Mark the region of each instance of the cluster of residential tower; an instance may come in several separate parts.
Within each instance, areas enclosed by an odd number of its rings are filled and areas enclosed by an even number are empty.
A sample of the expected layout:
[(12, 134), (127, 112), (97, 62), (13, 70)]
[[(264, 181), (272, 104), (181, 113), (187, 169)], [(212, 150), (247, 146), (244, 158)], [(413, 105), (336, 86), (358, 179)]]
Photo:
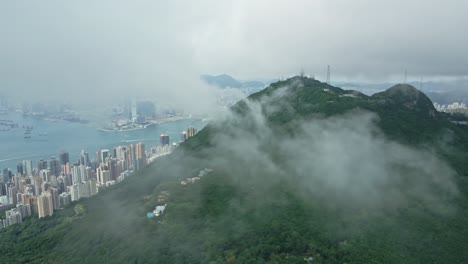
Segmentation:
[[(53, 215), (54, 211), (64, 207), (71, 203), (80, 199), (95, 195), (101, 190), (115, 184), (119, 183), (157, 158), (170, 153), (175, 149), (177, 143), (170, 144), (169, 135), (163, 133), (160, 137), (160, 146), (152, 147), (149, 151), (145, 151), (145, 144), (141, 142), (135, 145), (121, 146), (114, 147), (112, 150), (104, 149), (97, 151), (95, 160), (90, 159), (88, 152), (82, 150), (76, 162), (71, 162), (68, 152), (62, 151), (58, 158), (53, 157), (49, 160), (39, 160), (34, 167), (32, 160), (25, 160), (17, 166), (15, 174), (10, 168), (3, 169), (0, 188), (0, 207), (7, 208), (4, 219), (0, 219), (0, 229), (22, 222), (26, 218), (32, 216), (44, 217)], [(195, 135), (196, 130), (192, 127), (181, 133), (181, 141), (185, 141), (186, 139)]]

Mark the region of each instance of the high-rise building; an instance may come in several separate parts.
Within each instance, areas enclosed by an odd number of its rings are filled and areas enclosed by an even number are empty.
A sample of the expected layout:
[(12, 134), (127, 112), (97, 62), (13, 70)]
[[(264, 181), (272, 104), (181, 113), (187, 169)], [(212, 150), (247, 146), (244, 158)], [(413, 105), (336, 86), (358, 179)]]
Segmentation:
[(64, 208), (62, 207), (66, 206), (71, 203), (71, 194), (66, 192), (64, 192), (59, 195), (59, 203), (61, 208)]
[(117, 160), (114, 158), (108, 158), (106, 164), (110, 174), (110, 180), (115, 180), (118, 175), (115, 173), (117, 173), (116, 168)]
[(129, 162), (130, 166), (132, 166), (133, 168), (136, 158), (136, 153), (135, 146), (132, 144), (130, 144), (129, 149)]
[(59, 193), (58, 189), (56, 188), (52, 188), (52, 186), (49, 190), (51, 197), (54, 211), (60, 208)]
[(180, 141), (183, 142), (187, 139), (187, 132), (185, 131), (183, 131), (180, 136)]
[(50, 180), (50, 176), (51, 176), (50, 170), (46, 169), (42, 169), (44, 170), (39, 171), (39, 176), (42, 178), (43, 182), (48, 182)]
[(105, 163), (106, 162), (106, 158), (109, 157), (110, 154), (108, 149), (104, 149), (102, 150), (101, 151), (101, 163)]
[(6, 168), (5, 168), (2, 173), (2, 179), (3, 183), (7, 183), (10, 182), (10, 178), (11, 179), (13, 175), (10, 169)]
[(17, 188), (19, 192), (23, 192), (22, 191), (21, 187), (20, 182), (22, 178), (23, 177), (19, 174), (15, 174), (17, 175), (14, 175), (11, 181), (11, 182), (15, 183), (14, 184)]
[(167, 134), (161, 134), (160, 137), (160, 145), (162, 146), (169, 145), (170, 143), (169, 135)]
[(41, 189), (42, 193), (47, 192), (48, 192), (50, 187), (50, 183), (48, 182), (43, 182), (41, 186)]
[(98, 150), (96, 153), (96, 160), (97, 166), (102, 163), (101, 156), (101, 150)]
[(70, 174), (71, 174), (71, 167), (70, 163), (65, 163), (67, 164), (64, 164), (63, 168), (63, 172), (65, 175)]
[(59, 156), (59, 161), (64, 165), (70, 162), (69, 157), (69, 153), (65, 151), (62, 150)]
[(65, 186), (69, 186), (73, 184), (73, 178), (72, 174), (66, 174), (64, 175), (63, 176), (63, 181), (65, 185)]
[(37, 164), (37, 168), (39, 172), (42, 170), (44, 170), (48, 168), (47, 161), (46, 161), (42, 159), (40, 160), (39, 160)]
[(86, 180), (95, 179), (95, 175), (94, 172), (91, 167), (85, 167), (84, 170), (83, 175), (84, 173), (84, 180)]
[(145, 159), (146, 159), (145, 146), (145, 144), (141, 142), (139, 142), (138, 144), (137, 142), (136, 149), (136, 156), (138, 160), (138, 158)]
[(22, 223), (22, 219), (21, 212), (16, 208), (14, 208), (7, 211), (6, 210), (6, 215), (5, 220), (7, 224), (5, 225), (7, 226), (14, 225), (12, 224)]
[(195, 128), (193, 127), (189, 127), (187, 130), (187, 138), (189, 138), (195, 136), (195, 135), (197, 132)]
[(118, 160), (116, 164), (116, 174), (119, 175), (124, 171), (128, 170), (127, 169), (125, 160)]
[(23, 198), (23, 202), (25, 205), (28, 204), (30, 205), (31, 213), (32, 214), (37, 215), (38, 213), (38, 206), (37, 197), (36, 197), (29, 195), (24, 195)]
[(18, 163), (17, 166), (17, 173), (22, 175), (24, 174), (23, 163)]
[(87, 182), (89, 182), (89, 192), (90, 196), (92, 196), (96, 195), (98, 191), (97, 188), (96, 181), (95, 179), (91, 179)]
[(82, 150), (80, 154), (80, 165), (88, 166), (92, 165), (90, 163), (89, 155), (87, 151)]
[(115, 151), (116, 156), (115, 157), (120, 160), (124, 160), (125, 158), (125, 153), (127, 149), (126, 146), (118, 146), (117, 148), (116, 146), (116, 151)]
[(24, 174), (27, 176), (33, 176), (33, 165), (31, 160), (23, 160), (23, 166)]
[(39, 218), (40, 218), (53, 215), (53, 201), (50, 192), (44, 192), (44, 193), (37, 197), (38, 212)]
[(75, 201), (79, 200), (80, 196), (79, 198), (78, 185), (76, 184), (74, 184), (71, 186), (66, 187), (68, 188), (68, 193), (70, 193), (71, 197), (71, 201)]
[(31, 216), (32, 212), (31, 211), (31, 206), (28, 204), (18, 203), (16, 206), (17, 210), (21, 213), (22, 220), (23, 219)]
[(87, 197), (91, 196), (89, 194), (89, 186), (84, 182), (79, 182), (78, 184), (77, 182), (78, 194), (78, 199)]
[(99, 168), (97, 173), (98, 177), (97, 182), (101, 185), (105, 185), (105, 183), (111, 180), (110, 176), (110, 172), (108, 170), (104, 170), (101, 168)]
[(82, 181), (82, 170), (79, 168), (83, 165), (73, 165), (71, 172), (72, 176), (72, 180), (73, 184), (77, 183)]
[(51, 175), (49, 178), (49, 182), (51, 187), (55, 187), (55, 189), (58, 185), (57, 186), (58, 182), (57, 179), (61, 176), (56, 177), (58, 176)]
[(35, 177), (34, 176), (33, 182), (34, 188), (34, 192), (36, 196), (41, 195), (42, 191), (42, 182), (43, 182), (41, 177), (39, 176)]
[(17, 187), (12, 184), (11, 184), (7, 186), (7, 189), (8, 199), (11, 204), (16, 204), (17, 202), (17, 194), (18, 192)]
[(61, 165), (59, 159), (58, 161), (55, 157), (51, 157), (53, 158), (49, 161), (49, 168), (51, 175), (60, 176), (61, 172)]

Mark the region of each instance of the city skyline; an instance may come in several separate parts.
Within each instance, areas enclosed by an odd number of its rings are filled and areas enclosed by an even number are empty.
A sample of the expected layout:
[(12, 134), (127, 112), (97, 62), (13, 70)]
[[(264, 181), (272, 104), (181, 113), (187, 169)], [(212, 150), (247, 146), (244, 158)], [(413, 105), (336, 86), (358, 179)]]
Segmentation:
[[(79, 158), (71, 164), (69, 152), (63, 150), (59, 154), (57, 159), (54, 155), (50, 160), (41, 159), (35, 163), (31, 160), (24, 160), (16, 166), (16, 174), (9, 168), (3, 168), (2, 173), (0, 192), (0, 208), (13, 205), (17, 207), (5, 211), (5, 219), (0, 221), (0, 229), (15, 224), (22, 223), (23, 219), (35, 214), (40, 218), (53, 215), (54, 211), (82, 198), (94, 196), (101, 190), (115, 184), (119, 183), (159, 157), (169, 154), (177, 147), (178, 143), (185, 141), (181, 136), (181, 140), (171, 144), (169, 135), (161, 135), (162, 140), (160, 145), (147, 150), (144, 143), (140, 142), (133, 144), (115, 146), (112, 150), (102, 149), (97, 152), (94, 159), (90, 158), (89, 153), (84, 150), (80, 151)], [(196, 132), (196, 128), (190, 127), (185, 131), (181, 132), (180, 135), (187, 134), (188, 130), (193, 137)]]

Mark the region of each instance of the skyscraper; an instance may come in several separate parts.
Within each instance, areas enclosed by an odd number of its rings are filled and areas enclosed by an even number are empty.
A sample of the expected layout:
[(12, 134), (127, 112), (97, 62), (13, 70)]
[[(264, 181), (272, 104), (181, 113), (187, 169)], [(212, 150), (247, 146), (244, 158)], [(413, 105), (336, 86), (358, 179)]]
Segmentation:
[(19, 223), (22, 223), (22, 217), (20, 212), (17, 208), (13, 208), (13, 209), (6, 211), (6, 215), (5, 219), (7, 224), (6, 226), (8, 226)]
[(34, 188), (34, 192), (36, 196), (41, 195), (42, 191), (42, 182), (43, 182), (41, 177), (39, 176), (35, 177), (34, 176), (33, 182)]
[(130, 144), (129, 149), (129, 167), (131, 167), (135, 169), (136, 157), (136, 152), (135, 148), (133, 144)]
[(47, 161), (42, 159), (40, 159), (37, 164), (37, 168), (39, 172), (42, 170), (44, 170), (48, 168)]
[(193, 127), (189, 127), (187, 130), (187, 138), (189, 138), (195, 136), (195, 135), (197, 132), (195, 128)]
[(16, 206), (17, 210), (21, 213), (21, 216), (23, 219), (31, 216), (31, 208), (29, 204), (18, 203)]
[(89, 166), (90, 165), (90, 161), (88, 152), (87, 152), (83, 150), (82, 150), (80, 154), (80, 164), (85, 166)]
[(44, 169), (39, 172), (39, 176), (42, 178), (43, 182), (48, 182), (50, 180), (50, 176), (51, 176), (50, 170), (46, 169)]
[(49, 168), (51, 175), (60, 176), (61, 172), (61, 165), (59, 159), (58, 161), (55, 157), (51, 157), (53, 158), (49, 161)]
[(161, 134), (160, 137), (160, 145), (162, 146), (169, 145), (170, 141), (169, 135), (167, 134)]
[(18, 163), (17, 166), (17, 173), (24, 175), (22, 174), (24, 174), (23, 163)]
[(120, 160), (126, 159), (125, 158), (125, 153), (127, 149), (126, 146), (120, 146), (116, 147), (116, 155), (115, 157)]
[(101, 150), (98, 150), (96, 153), (96, 164), (97, 162), (96, 166), (99, 166), (103, 161), (101, 159)]
[(68, 189), (68, 193), (70, 193), (71, 197), (71, 201), (75, 201), (79, 200), (80, 196), (79, 198), (78, 186), (77, 184), (73, 184), (73, 185), (67, 187)]
[(23, 162), (23, 166), (24, 174), (27, 176), (33, 176), (33, 165), (31, 160), (24, 160)]
[(141, 142), (139, 142), (138, 144), (137, 142), (136, 149), (136, 155), (137, 159), (139, 158), (146, 159), (145, 146), (145, 144)]
[(2, 175), (3, 176), (2, 179), (3, 183), (7, 183), (10, 182), (10, 178), (12, 177), (12, 173), (10, 169), (7, 168), (3, 170)]
[(70, 162), (69, 157), (69, 153), (63, 150), (62, 150), (59, 156), (59, 159), (62, 165), (64, 165)]
[(12, 184), (8, 184), (7, 187), (7, 191), (8, 199), (11, 204), (16, 204), (17, 202), (17, 194), (18, 192), (17, 187)]
[(59, 209), (60, 207), (59, 197), (59, 193), (57, 188), (51, 188), (53, 187), (49, 188), (50, 195), (52, 200), (53, 208), (55, 210)]
[(115, 180), (117, 177), (118, 176), (116, 170), (116, 166), (117, 160), (113, 158), (108, 158), (106, 164), (110, 174), (110, 178), (111, 180)]
[(101, 151), (101, 163), (105, 163), (106, 162), (106, 158), (109, 157), (109, 151), (108, 149), (104, 149), (102, 150)]
[(74, 165), (72, 168), (71, 172), (72, 176), (72, 180), (73, 184), (81, 182), (83, 177), (82, 176), (82, 171), (81, 167), (84, 165)]
[(71, 197), (70, 193), (64, 192), (59, 195), (60, 207), (63, 207), (71, 203)]
[(183, 142), (187, 139), (187, 132), (185, 131), (183, 131), (180, 136), (180, 141)]
[(50, 192), (44, 192), (44, 193), (39, 196), (38, 196), (37, 200), (38, 208), (38, 212), (39, 218), (40, 218), (53, 215), (53, 201)]

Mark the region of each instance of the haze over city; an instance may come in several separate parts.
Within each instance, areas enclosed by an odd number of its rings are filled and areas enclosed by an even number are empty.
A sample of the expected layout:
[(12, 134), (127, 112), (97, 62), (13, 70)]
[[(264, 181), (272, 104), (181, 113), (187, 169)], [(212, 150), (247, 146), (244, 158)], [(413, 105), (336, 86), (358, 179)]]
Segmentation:
[(409, 79), (466, 78), (468, 40), (465, 36), (468, 20), (465, 14), (468, 3), (461, 1), (391, 1), (379, 2), (367, 0), (353, 1), (134, 1), (89, 1), (69, 2), (47, 1), (3, 1), (0, 5), (0, 32), (3, 36), (0, 45), (0, 92), (18, 96), (48, 100), (69, 99), (76, 102), (82, 101), (99, 103), (112, 97), (138, 95), (165, 98), (173, 103), (201, 108), (213, 105), (212, 89), (198, 79), (201, 74), (218, 74), (227, 73), (241, 79), (275, 79), (296, 74), (302, 69), (308, 74), (324, 80), (326, 73), (326, 65), (332, 65), (332, 80), (357, 81), (403, 82), (404, 70), (408, 71)]
[(190, 1), (135, 0), (69, 1), (52, 0), (0, 1), (0, 263), (351, 263), (465, 263), (468, 258), (468, 41), (468, 1), (448, 0), (377, 1), (373, 0), (212, 0)]

